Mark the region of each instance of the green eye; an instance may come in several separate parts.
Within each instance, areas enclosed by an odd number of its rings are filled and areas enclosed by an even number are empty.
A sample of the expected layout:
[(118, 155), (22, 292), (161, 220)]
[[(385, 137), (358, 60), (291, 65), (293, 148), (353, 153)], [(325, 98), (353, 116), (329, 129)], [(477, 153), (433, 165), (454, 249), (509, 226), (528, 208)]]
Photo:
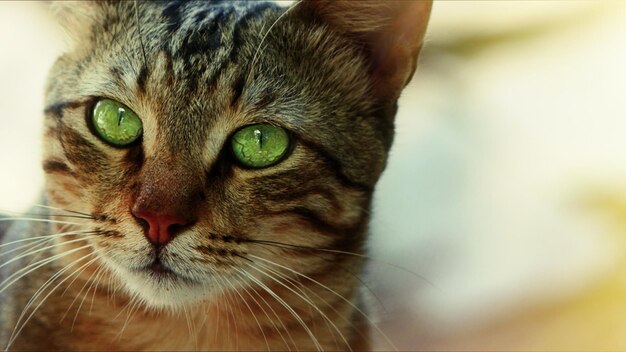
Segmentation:
[(285, 155), (289, 148), (290, 144), (288, 133), (282, 128), (267, 124), (258, 124), (245, 127), (236, 132), (233, 136), (231, 141), (231, 145), (234, 155), (239, 162), (245, 166), (253, 168), (262, 168), (270, 166), (278, 162)]
[(137, 140), (142, 135), (142, 122), (134, 112), (124, 105), (113, 100), (107, 99), (102, 99), (95, 104), (92, 116), (92, 120), (93, 126), (98, 136), (106, 142), (115, 146), (125, 146), (130, 144)]

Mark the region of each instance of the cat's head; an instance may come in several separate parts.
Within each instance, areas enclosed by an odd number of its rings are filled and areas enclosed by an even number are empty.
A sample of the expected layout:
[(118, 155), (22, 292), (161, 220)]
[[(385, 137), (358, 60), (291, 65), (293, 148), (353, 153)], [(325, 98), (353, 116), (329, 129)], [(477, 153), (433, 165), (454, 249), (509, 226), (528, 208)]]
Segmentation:
[(362, 253), (372, 192), (384, 166), (392, 139), (396, 100), (414, 72), (430, 8), (429, 2), (304, 1), (285, 8), (257, 2), (206, 1), (192, 2), (92, 2), (58, 5), (59, 17), (73, 39), (71, 50), (57, 60), (50, 74), (46, 94), (45, 168), (49, 203), (57, 207), (92, 214), (85, 226), (95, 233), (82, 235), (131, 293), (153, 306), (171, 306), (200, 300), (239, 284), (270, 282), (275, 272), (331, 273), (339, 263), (359, 269), (360, 258), (343, 255), (338, 251)]

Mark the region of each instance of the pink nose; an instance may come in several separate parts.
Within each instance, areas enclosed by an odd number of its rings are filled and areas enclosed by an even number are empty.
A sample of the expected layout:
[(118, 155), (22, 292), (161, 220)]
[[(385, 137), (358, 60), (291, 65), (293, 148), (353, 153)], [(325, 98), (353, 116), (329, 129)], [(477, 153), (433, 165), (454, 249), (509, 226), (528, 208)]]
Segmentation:
[(149, 229), (145, 234), (148, 240), (155, 246), (164, 246), (172, 240), (176, 234), (177, 227), (181, 227), (188, 224), (187, 220), (181, 217), (172, 216), (167, 214), (158, 214), (142, 210), (134, 210), (133, 213), (136, 217), (144, 220), (148, 223)]

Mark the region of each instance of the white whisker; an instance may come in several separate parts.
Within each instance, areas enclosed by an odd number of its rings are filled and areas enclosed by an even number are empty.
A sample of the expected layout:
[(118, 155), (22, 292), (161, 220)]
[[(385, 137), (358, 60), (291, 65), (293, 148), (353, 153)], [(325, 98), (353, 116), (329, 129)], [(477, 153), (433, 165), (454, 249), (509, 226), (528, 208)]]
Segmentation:
[(410, 274), (423, 281), (427, 284), (436, 289), (440, 289), (437, 286), (425, 277), (409, 269), (396, 264), (373, 258), (363, 254), (333, 249), (310, 247), (267, 240), (251, 240), (247, 242), (262, 245), (273, 246), (278, 248), (282, 248), (294, 250), (305, 250), (352, 256), (368, 260), (368, 261), (383, 264), (394, 268)]
[(137, 295), (133, 295), (130, 299), (130, 300), (129, 304), (127, 304), (124, 310), (128, 307), (128, 313), (124, 323), (119, 333), (117, 334), (116, 339), (121, 340), (122, 337), (124, 332), (135, 313), (137, 308), (141, 303), (140, 299), (137, 298)]
[[(352, 327), (354, 331), (362, 337), (362, 338), (367, 339), (367, 336), (362, 333), (352, 322), (349, 318), (345, 317), (334, 307), (326, 301), (326, 300), (313, 290), (302, 283), (293, 279), (282, 273), (269, 267), (269, 266), (259, 262), (254, 263), (260, 266), (265, 269), (282, 278), (287, 281), (291, 282), (294, 286), (297, 284), (308, 291), (335, 313), (339, 317), (346, 323)], [(299, 290), (302, 292), (304, 290)], [(307, 297), (309, 296), (305, 294)]]
[(266, 345), (267, 349), (267, 351), (271, 351), (271, 349), (268, 341), (264, 331), (256, 315), (248, 303), (241, 294), (228, 278), (224, 277), (224, 278), (230, 285), (235, 293), (239, 296), (250, 312), (258, 327), (262, 335)]
[[(84, 267), (91, 264), (91, 263), (99, 258), (95, 257), (80, 267), (61, 281), (52, 289), (48, 293), (32, 311), (28, 317), (24, 321), (18, 329), (17, 328), (25, 313), (32, 304), (43, 292), (44, 288), (40, 288), (33, 296), (27, 305), (23, 310), (17, 321), (16, 326), (9, 340), (7, 348), (8, 350), (28, 322), (34, 315), (41, 306), (56, 289), (80, 270)], [(74, 261), (58, 272), (54, 275), (54, 279), (50, 278), (45, 284), (46, 288), (50, 285), (64, 272), (68, 270), (71, 266), (88, 257), (96, 253), (92, 252)]]
[(35, 250), (24, 253), (18, 256), (13, 257), (9, 260), (4, 263), (0, 264), (0, 268), (1, 268), (24, 257), (40, 252), (50, 249), (73, 243), (86, 240), (84, 239), (86, 238), (80, 238), (72, 240), (66, 241), (52, 245), (48, 246)]
[(254, 282), (262, 288), (275, 299), (298, 321), (314, 344), (317, 351), (322, 351), (323, 349), (319, 342), (308, 326), (307, 326), (303, 320), (295, 311), (292, 307), (288, 305), (285, 301), (266, 285), (247, 271), (243, 269), (235, 269), (235, 270), (241, 273), (246, 277)]
[[(93, 287), (92, 299), (91, 302), (89, 311), (89, 315), (91, 316), (93, 309), (94, 302), (96, 293), (100, 285), (101, 275), (106, 271), (105, 267), (106, 269), (104, 261), (101, 266), (97, 269), (97, 274), (95, 278), (88, 289), (86, 295), (87, 296), (92, 288)], [(108, 289), (107, 291), (107, 299), (108, 297)]]
[(41, 219), (47, 219), (50, 217), (62, 217), (82, 219), (94, 219), (93, 217), (84, 215), (72, 214), (59, 214), (53, 213), (43, 214), (23, 212), (12, 211), (10, 210), (0, 209), (1, 214), (3, 219), (12, 220), (16, 217), (29, 217)]
[[(81, 295), (84, 290), (88, 284), (93, 283), (92, 279), (100, 270), (105, 264), (101, 262), (92, 274), (89, 279), (85, 280), (85, 282), (70, 304), (61, 318), (60, 321), (63, 321), (76, 301)], [(82, 300), (76, 312), (74, 319), (72, 323), (72, 327), (70, 331), (72, 331), (77, 317), (81, 307), (85, 299), (86, 295), (84, 295)], [(67, 286), (61, 295), (64, 295), (73, 284), (80, 275), (76, 275), (76, 276)], [(87, 291), (87, 295), (88, 293), (90, 291)]]
[[(43, 259), (37, 262), (29, 264), (25, 267), (18, 270), (3, 280), (0, 284), (0, 293), (1, 293), (13, 284), (18, 281), (22, 278), (40, 268), (56, 260), (78, 251), (91, 247), (91, 245), (87, 245), (70, 250), (61, 253), (48, 258)], [(18, 277), (9, 282), (7, 282), (16, 276)]]
[(55, 207), (48, 205), (38, 204), (34, 204), (34, 206), (43, 208), (61, 211), (72, 213), (80, 215), (89, 216), (87, 217), (93, 218), (90, 214), (73, 210), (64, 209), (64, 208)]
[(25, 221), (42, 222), (58, 224), (75, 225), (84, 225), (84, 223), (71, 222), (67, 221), (54, 220), (42, 218), (41, 218), (40, 218), (18, 217), (20, 218), (0, 218), (0, 222), (3, 221)]
[(342, 295), (338, 293), (334, 290), (314, 279), (297, 271), (292, 269), (285, 266), (254, 255), (248, 255), (251, 257), (265, 262), (269, 264), (277, 266), (283, 269), (287, 270), (312, 282), (326, 289), (347, 303), (354, 309), (362, 315), (386, 341), (393, 349), (397, 351), (398, 349), (382, 330), (374, 323), (368, 315)]
[[(241, 288), (255, 303), (262, 311), (270, 322), (283, 341), (286, 347), (291, 351), (291, 347), (284, 337), (279, 328), (274, 321), (260, 303), (249, 291), (242, 283), (239, 283)], [(257, 297), (261, 298), (264, 301), (265, 305), (269, 307), (278, 321), (282, 324), (283, 330), (287, 330), (285, 326), (281, 320), (273, 309), (262, 296), (257, 293)], [(290, 335), (291, 341), (295, 345), (296, 345)]]
[[(75, 235), (79, 236), (83, 234), (97, 233), (92, 230), (85, 230), (83, 231), (74, 231), (42, 236), (37, 236), (13, 241), (0, 245), (0, 248), (16, 244), (17, 243), (26, 242), (50, 240), (59, 237)], [(25, 247), (31, 245), (30, 242), (29, 244), (0, 253), (0, 257), (8, 253), (10, 253)]]
[[(234, 301), (230, 294), (231, 294), (231, 290), (225, 290), (225, 295), (224, 295), (228, 302), (228, 306), (230, 313), (230, 317), (228, 315), (226, 316), (227, 320), (227, 326), (229, 335), (229, 339), (227, 340), (230, 340), (230, 325), (231, 327), (230, 319), (231, 317), (233, 321), (234, 332), (236, 345), (235, 346), (235, 350), (238, 350), (239, 345), (239, 341), (238, 336), (239, 336), (237, 320), (233, 309), (234, 303)], [(222, 281), (225, 282), (224, 279), (226, 278), (222, 278)], [(228, 285), (224, 285), (227, 287), (228, 289)]]
[(18, 319), (18, 323), (24, 315), (25, 310), (29, 308), (32, 303), (40, 296), (40, 292), (49, 286), (49, 284), (66, 271), (73, 265), (82, 260), (88, 256), (92, 255), (94, 253), (90, 253), (86, 255), (73, 261), (62, 268), (54, 274), (32, 295), (30, 300), (27, 303), (22, 313)]
[(183, 304), (182, 308), (183, 312), (186, 322), (188, 330), (190, 336), (193, 337), (194, 343), (194, 350), (198, 350), (198, 343), (197, 336), (193, 327), (192, 326), (192, 321), (186, 307)]
[(275, 26), (280, 20), (297, 7), (297, 5), (303, 0), (298, 0), (298, 2), (285, 10), (272, 24), (265, 33), (262, 38), (256, 50), (251, 63), (250, 68), (246, 77), (247, 82), (253, 74), (255, 66), (254, 66), (258, 57), (258, 55), (267, 37)]
[(316, 310), (316, 312), (320, 314), (325, 321), (332, 326), (332, 327), (339, 335), (343, 341), (348, 350), (352, 351), (351, 347), (343, 334), (332, 320), (312, 301), (306, 297), (298, 293), (280, 280), (257, 267), (250, 265), (251, 268), (264, 275), (285, 288), (301, 299), (311, 307)]

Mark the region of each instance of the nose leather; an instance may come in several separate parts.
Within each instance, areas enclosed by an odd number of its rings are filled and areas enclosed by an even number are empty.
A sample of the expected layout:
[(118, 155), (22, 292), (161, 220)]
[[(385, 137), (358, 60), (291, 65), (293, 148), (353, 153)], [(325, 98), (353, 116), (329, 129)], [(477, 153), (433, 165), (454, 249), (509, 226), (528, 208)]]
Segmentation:
[(183, 227), (187, 224), (187, 219), (166, 214), (151, 213), (147, 211), (138, 210), (134, 211), (134, 215), (138, 218), (145, 220), (148, 224), (148, 230), (145, 234), (148, 240), (155, 246), (164, 246), (172, 240), (176, 234), (175, 225)]
[(167, 162), (158, 162), (156, 158), (145, 164), (139, 179), (138, 190), (132, 203), (131, 212), (135, 217), (148, 225), (144, 232), (148, 241), (158, 247), (166, 245), (182, 230), (195, 222), (198, 204), (202, 191), (195, 173), (181, 161), (175, 162), (171, 159)]

